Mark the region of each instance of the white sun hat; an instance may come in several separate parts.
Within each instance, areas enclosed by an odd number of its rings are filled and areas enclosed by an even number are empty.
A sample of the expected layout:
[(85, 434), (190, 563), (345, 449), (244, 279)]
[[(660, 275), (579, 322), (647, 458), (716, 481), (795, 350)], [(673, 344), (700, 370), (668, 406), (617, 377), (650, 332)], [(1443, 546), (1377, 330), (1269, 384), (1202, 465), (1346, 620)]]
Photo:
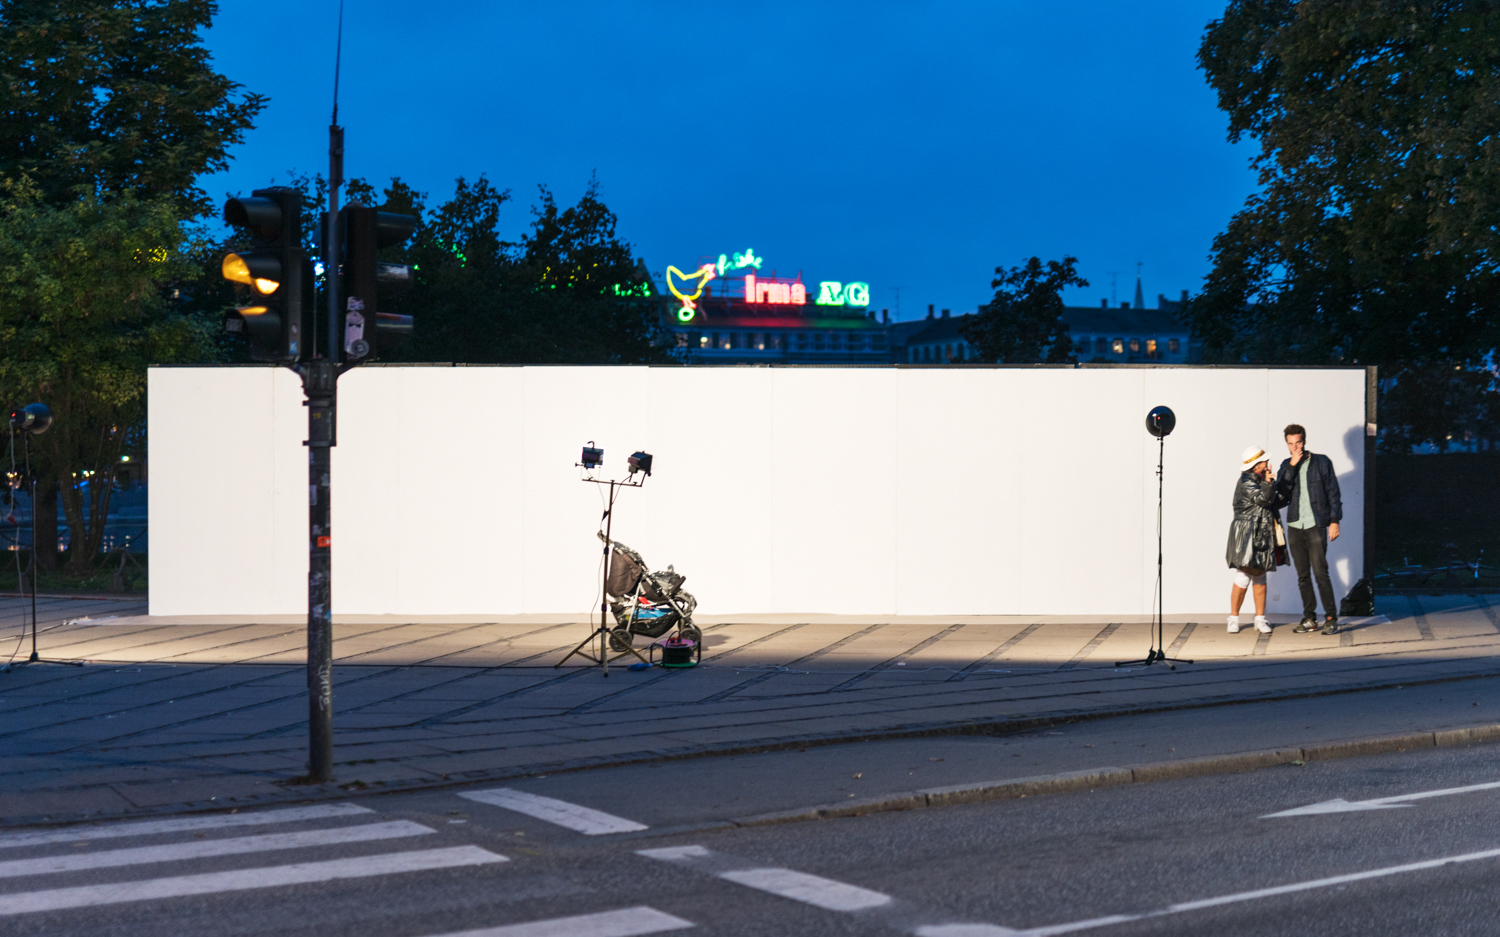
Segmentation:
[(1249, 471), (1257, 464), (1262, 461), (1267, 461), (1267, 457), (1263, 448), (1259, 446), (1250, 446), (1243, 451), (1242, 456), (1241, 471)]

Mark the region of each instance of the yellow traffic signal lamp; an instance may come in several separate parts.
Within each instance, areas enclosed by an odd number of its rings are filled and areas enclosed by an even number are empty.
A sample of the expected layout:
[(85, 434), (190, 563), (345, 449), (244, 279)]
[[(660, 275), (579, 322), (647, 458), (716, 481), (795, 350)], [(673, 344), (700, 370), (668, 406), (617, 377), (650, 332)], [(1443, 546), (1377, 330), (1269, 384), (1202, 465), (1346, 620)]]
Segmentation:
[(280, 288), (281, 270), (280, 259), (276, 255), (267, 253), (228, 253), (222, 263), (222, 274), (225, 279), (252, 287), (262, 295), (272, 295)]

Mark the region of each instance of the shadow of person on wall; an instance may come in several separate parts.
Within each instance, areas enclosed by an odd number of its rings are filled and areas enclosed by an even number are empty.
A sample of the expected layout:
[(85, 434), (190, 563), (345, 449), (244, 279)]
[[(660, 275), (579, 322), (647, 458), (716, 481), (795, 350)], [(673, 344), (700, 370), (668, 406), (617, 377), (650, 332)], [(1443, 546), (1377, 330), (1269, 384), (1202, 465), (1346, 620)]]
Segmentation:
[[(1357, 512), (1358, 529), (1353, 536), (1342, 531), (1339, 540), (1329, 546), (1328, 561), (1336, 595), (1342, 606), (1344, 597), (1360, 578), (1370, 578), (1373, 574), (1373, 557), (1365, 556), (1357, 569), (1352, 559), (1360, 554), (1365, 540), (1364, 529), (1371, 516), (1363, 507), (1368, 496), (1365, 480), (1371, 467), (1366, 465), (1365, 438), (1365, 426), (1352, 426), (1344, 433), (1343, 441), (1347, 456), (1354, 466), (1351, 470), (1341, 473), (1337, 477), (1346, 521)], [(1349, 494), (1355, 491), (1359, 493), (1359, 502), (1351, 506), (1348, 501)], [(1342, 558), (1348, 559), (1347, 572), (1340, 571), (1336, 561)]]

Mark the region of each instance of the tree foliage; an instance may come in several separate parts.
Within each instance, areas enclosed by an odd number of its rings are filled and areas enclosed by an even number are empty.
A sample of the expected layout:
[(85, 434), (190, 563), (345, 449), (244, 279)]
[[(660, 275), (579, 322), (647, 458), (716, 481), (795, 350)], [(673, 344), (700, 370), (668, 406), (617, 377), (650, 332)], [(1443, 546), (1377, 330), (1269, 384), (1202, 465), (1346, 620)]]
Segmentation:
[(79, 188), (102, 193), (132, 188), (143, 200), (171, 196), (186, 217), (210, 210), (206, 194), (194, 184), (198, 175), (226, 168), (228, 147), (240, 141), (267, 100), (254, 93), (235, 98), (240, 86), (214, 71), (200, 37), (217, 10), (211, 0), (0, 0), (0, 176), (32, 178), (50, 201), (69, 201)]
[(996, 291), (990, 303), (980, 309), (976, 316), (961, 328), (964, 338), (975, 347), (981, 360), (1009, 363), (1071, 363), (1075, 360), (1068, 326), (1062, 319), (1062, 290), (1070, 286), (1087, 287), (1088, 282), (1076, 274), (1077, 258), (1065, 255), (1061, 261), (1049, 260), (1044, 263), (1037, 257), (1031, 257), (1023, 265), (1007, 269), (997, 266), (991, 285)]
[(417, 264), (416, 287), (394, 298), (388, 311), (416, 316), (415, 336), (409, 346), (393, 353), (398, 360), (479, 363), (646, 363), (673, 360), (663, 344), (655, 303), (626, 295), (646, 281), (644, 267), (617, 233), (617, 219), (600, 198), (597, 184), (591, 183), (576, 205), (560, 209), (548, 188), (540, 188), (529, 231), (517, 242), (506, 242), (499, 233), (502, 207), (510, 200), (510, 192), (496, 189), (483, 175), (473, 183), (458, 178), (453, 196), (432, 212), (425, 211), (426, 193), (416, 192), (397, 179), (384, 192), (383, 210), (416, 212), (421, 219), (409, 246), (388, 251), (383, 260)]
[(1317, 364), (1375, 364), (1381, 367), (1383, 444), (1398, 448), (1467, 431), (1492, 434), (1500, 427), (1494, 382), (1500, 244), (1500, 6), (1455, 2), (1235, 0), (1205, 32), (1198, 58), (1229, 119), (1229, 138), (1255, 138), (1260, 189), (1213, 242), (1213, 269), (1188, 315), (1209, 360)]
[(55, 478), (72, 543), (69, 573), (91, 572), (101, 544), (114, 474), (127, 432), (144, 422), (147, 364), (202, 361), (211, 354), (210, 330), (203, 322), (174, 312), (172, 290), (198, 273), (187, 256), (203, 248), (181, 224), (177, 200), (168, 194), (144, 201), (127, 192), (106, 199), (88, 195), (60, 204), (49, 201), (41, 188), (25, 178), (0, 180), (0, 348), (0, 399), (24, 403), (39, 399), (51, 407), (55, 420), (50, 430), (32, 441), (32, 462), (43, 492)]

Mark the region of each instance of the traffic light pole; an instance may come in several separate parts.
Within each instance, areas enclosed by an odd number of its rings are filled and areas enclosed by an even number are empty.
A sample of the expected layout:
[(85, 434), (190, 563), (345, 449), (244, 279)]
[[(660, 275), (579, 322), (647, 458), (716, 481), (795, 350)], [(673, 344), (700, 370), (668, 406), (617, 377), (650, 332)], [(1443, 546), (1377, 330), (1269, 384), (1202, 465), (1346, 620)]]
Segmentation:
[(331, 448), (336, 444), (336, 365), (326, 357), (308, 361), (302, 371), (308, 411), (309, 487), (310, 500), (309, 519), (309, 568), (307, 670), (309, 694), (309, 746), (308, 777), (312, 783), (327, 783), (333, 779), (332, 766), (333, 731), (332, 718), (331, 542), (330, 505)]
[(307, 669), (309, 696), (309, 744), (308, 777), (313, 784), (333, 781), (331, 577), (331, 449), (336, 443), (336, 384), (339, 357), (341, 280), (338, 208), (344, 154), (343, 129), (338, 125), (336, 91), (333, 117), (329, 127), (329, 211), (326, 217), (324, 270), (327, 295), (327, 343), (324, 356), (308, 361), (302, 373), (308, 411), (309, 487), (309, 551)]

